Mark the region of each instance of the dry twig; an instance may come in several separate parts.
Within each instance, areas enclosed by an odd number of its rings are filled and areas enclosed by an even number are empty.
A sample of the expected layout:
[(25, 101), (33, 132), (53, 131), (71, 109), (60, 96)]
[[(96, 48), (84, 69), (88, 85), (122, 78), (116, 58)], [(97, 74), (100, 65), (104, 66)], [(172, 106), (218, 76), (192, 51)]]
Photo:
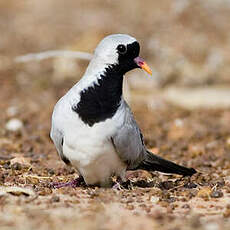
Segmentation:
[(60, 57), (71, 58), (87, 60), (91, 60), (93, 55), (89, 53), (85, 52), (78, 51), (60, 50), (52, 50), (50, 51), (46, 51), (38, 53), (30, 53), (25, 55), (19, 56), (18, 56), (13, 60), (16, 62), (20, 63), (32, 61), (38, 61), (50, 58), (56, 57)]

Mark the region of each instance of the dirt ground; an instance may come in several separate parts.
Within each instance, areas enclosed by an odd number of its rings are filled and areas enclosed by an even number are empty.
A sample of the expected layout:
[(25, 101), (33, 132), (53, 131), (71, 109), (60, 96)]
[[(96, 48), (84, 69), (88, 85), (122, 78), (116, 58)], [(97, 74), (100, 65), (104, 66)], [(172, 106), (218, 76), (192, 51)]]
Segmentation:
[[(161, 98), (161, 91), (170, 86), (188, 87), (219, 86), (229, 87), (230, 38), (229, 29), (230, 6), (228, 1), (221, 2), (213, 0), (207, 4), (202, 1), (194, 0), (194, 5), (189, 1), (146, 1), (145, 6), (142, 1), (87, 1), (70, 1), (66, 2), (50, 0), (44, 1), (11, 1), (0, 1), (0, 179), (0, 229), (62, 229), (148, 229), (171, 230), (187, 229), (222, 230), (230, 228), (230, 108), (214, 109), (187, 109), (174, 106)], [(132, 34), (140, 40), (142, 45), (142, 55), (155, 70), (154, 82), (150, 84), (143, 72), (136, 70), (129, 74), (129, 86), (126, 94), (143, 133), (146, 146), (155, 153), (175, 162), (195, 169), (199, 172), (190, 178), (143, 171), (128, 172), (129, 183), (120, 190), (87, 187), (54, 189), (49, 186), (54, 181), (69, 181), (77, 176), (74, 169), (65, 165), (59, 158), (49, 136), (51, 115), (54, 104), (82, 75), (88, 63), (87, 61), (59, 58), (21, 63), (15, 62), (15, 57), (24, 54), (56, 49), (68, 49), (92, 52), (99, 40), (107, 34), (119, 32)], [(151, 103), (147, 103), (147, 96)]]

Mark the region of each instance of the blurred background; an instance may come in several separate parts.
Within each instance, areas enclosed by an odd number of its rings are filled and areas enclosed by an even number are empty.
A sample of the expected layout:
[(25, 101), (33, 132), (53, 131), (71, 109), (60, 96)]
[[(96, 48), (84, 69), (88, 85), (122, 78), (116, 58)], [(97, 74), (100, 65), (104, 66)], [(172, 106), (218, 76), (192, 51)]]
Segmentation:
[[(65, 166), (58, 157), (49, 137), (50, 119), (54, 104), (74, 84), (81, 78), (88, 64), (88, 60), (64, 57), (53, 57), (40, 60), (35, 58), (23, 61), (22, 56), (27, 54), (45, 52), (52, 50), (68, 50), (92, 53), (100, 40), (109, 34), (124, 33), (135, 37), (141, 43), (141, 55), (153, 70), (152, 78), (142, 71), (136, 70), (127, 74), (125, 85), (125, 96), (131, 105), (145, 137), (145, 143), (152, 151), (178, 163), (197, 169), (204, 174), (195, 178), (189, 194), (179, 190), (171, 190), (172, 186), (177, 186), (174, 177), (167, 177), (171, 185), (158, 186), (162, 193), (155, 193), (148, 198), (138, 190), (129, 195), (140, 202), (132, 204), (120, 201), (127, 195), (113, 194), (116, 207), (106, 206), (106, 200), (111, 199), (111, 195), (108, 190), (104, 198), (100, 198), (90, 215), (95, 221), (95, 229), (103, 223), (111, 223), (107, 226), (110, 230), (138, 222), (132, 229), (141, 228), (144, 219), (146, 226), (155, 226), (159, 229), (169, 229), (167, 223), (170, 221), (174, 229), (184, 229), (176, 223), (186, 222), (189, 230), (195, 228), (216, 230), (225, 228), (223, 219), (230, 216), (230, 207), (225, 205), (230, 201), (228, 194), (230, 190), (230, 52), (230, 0), (134, 0), (120, 1), (104, 0), (0, 0), (0, 184), (4, 186), (31, 186), (38, 196), (29, 206), (27, 198), (13, 198), (4, 195), (5, 214), (0, 216), (2, 225), (13, 229), (19, 226), (25, 227), (24, 223), (29, 220), (27, 228), (37, 227), (43, 218), (48, 218), (50, 222), (43, 222), (40, 229), (50, 229), (68, 221), (67, 227), (71, 230), (74, 216), (76, 225), (80, 221), (84, 229), (94, 229), (87, 218), (82, 220), (78, 215), (79, 210), (88, 215), (88, 206), (81, 203), (83, 198), (90, 204), (89, 197), (94, 191), (82, 190), (81, 194), (88, 194), (76, 202), (81, 209), (71, 209), (73, 194), (77, 200), (79, 194), (66, 190), (57, 192), (48, 188), (46, 180), (68, 180), (75, 175), (73, 170)], [(118, 217), (124, 221), (119, 225), (113, 225), (118, 219), (108, 221), (101, 216), (114, 217), (109, 209), (123, 213)], [(171, 197), (176, 197), (175, 191), (190, 204), (184, 208), (180, 204), (176, 205)], [(216, 212), (215, 205), (208, 211), (201, 208), (207, 206), (206, 201), (210, 201), (213, 197), (217, 199), (215, 204), (222, 209)], [(208, 223), (208, 216), (216, 217), (214, 225), (209, 228), (204, 227), (202, 223)], [(55, 223), (53, 216), (61, 217), (64, 210), (71, 210), (71, 214), (67, 212), (65, 219)], [(15, 200), (24, 205), (24, 209), (15, 212)], [(143, 180), (154, 179), (154, 175), (141, 174)], [(177, 217), (183, 214), (191, 217), (188, 222)], [(43, 207), (49, 210), (49, 215), (43, 216)], [(202, 222), (198, 217), (201, 213), (207, 222)], [(160, 185), (166, 178), (158, 176)], [(41, 211), (33, 213), (34, 207)], [(153, 205), (160, 208), (157, 213)], [(123, 208), (116, 208), (121, 202)], [(163, 199), (166, 203), (157, 203)], [(16, 213), (18, 220), (14, 219)], [(99, 203), (103, 203), (103, 209)], [(31, 219), (31, 215), (37, 217)]]
[[(88, 63), (87, 61), (65, 58), (52, 58), (41, 61), (29, 61), (25, 63), (14, 63), (14, 58), (21, 55), (51, 50), (72, 50), (92, 53), (97, 44), (104, 36), (114, 33), (127, 33), (137, 38), (141, 44), (141, 54), (153, 69), (153, 78), (145, 77), (138, 71), (131, 72), (132, 77), (127, 78), (131, 89), (151, 90), (171, 87), (164, 91), (164, 98), (174, 103), (192, 107), (201, 106), (208, 103), (212, 106), (212, 102), (202, 101), (190, 102), (191, 90), (182, 91), (174, 88), (180, 86), (184, 87), (219, 86), (204, 92), (223, 96), (220, 92), (220, 87), (227, 87), (230, 81), (229, 77), (230, 71), (230, 26), (229, 22), (230, 14), (230, 4), (228, 0), (210, 0), (206, 1), (198, 0), (191, 1), (187, 0), (137, 1), (108, 1), (89, 0), (67, 1), (55, 0), (39, 1), (33, 0), (27, 1), (1, 0), (0, 5), (0, 28), (1, 32), (0, 43), (0, 57), (1, 87), (11, 79), (11, 83), (20, 87), (30, 95), (31, 87), (53, 87), (53, 83), (70, 86), (81, 77)], [(195, 94), (203, 96), (203, 91), (198, 90)], [(181, 94), (186, 96), (183, 102)], [(224, 104), (230, 104), (227, 99)], [(218, 105), (220, 100), (216, 99)]]

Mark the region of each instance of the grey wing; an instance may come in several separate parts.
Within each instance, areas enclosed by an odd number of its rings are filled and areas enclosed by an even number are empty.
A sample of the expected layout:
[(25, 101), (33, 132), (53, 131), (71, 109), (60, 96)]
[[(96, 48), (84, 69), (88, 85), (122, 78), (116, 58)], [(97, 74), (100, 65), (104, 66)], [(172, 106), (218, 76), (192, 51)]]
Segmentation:
[(121, 159), (128, 165), (128, 169), (132, 169), (136, 168), (145, 157), (146, 151), (143, 141), (143, 137), (139, 128), (134, 118), (132, 113), (129, 108), (127, 104), (125, 102), (125, 109), (124, 107), (125, 115), (125, 119), (123, 125), (116, 133), (116, 134), (111, 137), (112, 142), (116, 151)]
[(68, 165), (70, 164), (70, 161), (64, 156), (63, 151), (63, 146), (64, 138), (63, 134), (58, 130), (53, 128), (51, 130), (50, 136), (53, 141), (59, 155), (64, 162)]

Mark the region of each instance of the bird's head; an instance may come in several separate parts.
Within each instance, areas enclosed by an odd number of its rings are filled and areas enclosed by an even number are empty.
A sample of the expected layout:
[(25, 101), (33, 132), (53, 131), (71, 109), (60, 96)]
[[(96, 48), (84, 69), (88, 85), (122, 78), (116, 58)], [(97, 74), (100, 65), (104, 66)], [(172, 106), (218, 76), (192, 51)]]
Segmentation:
[(129, 71), (136, 68), (141, 68), (150, 74), (152, 73), (151, 69), (149, 67), (146, 63), (139, 55), (140, 50), (140, 46), (137, 40), (134, 38), (128, 35), (124, 34), (114, 34), (106, 37), (100, 42), (95, 51), (94, 56), (94, 60), (95, 58), (99, 64), (110, 66), (115, 66), (116, 70), (122, 72), (120, 73), (124, 74)]

